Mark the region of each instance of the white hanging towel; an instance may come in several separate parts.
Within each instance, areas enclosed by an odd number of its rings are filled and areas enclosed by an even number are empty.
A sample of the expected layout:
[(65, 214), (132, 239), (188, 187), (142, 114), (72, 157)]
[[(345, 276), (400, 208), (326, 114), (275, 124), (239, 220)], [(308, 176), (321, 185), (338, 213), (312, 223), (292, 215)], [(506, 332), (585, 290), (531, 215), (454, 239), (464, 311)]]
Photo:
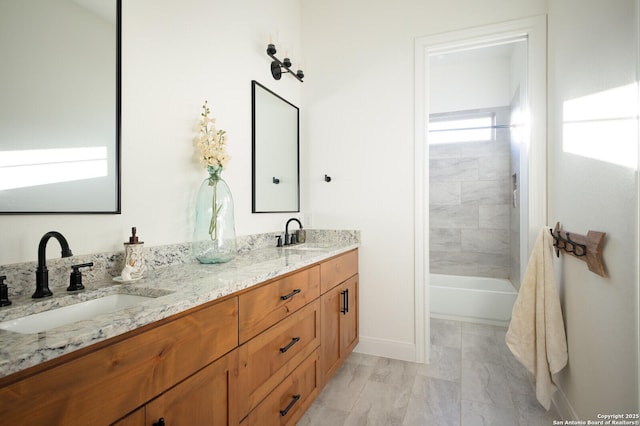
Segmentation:
[(512, 312), (512, 316), (506, 336), (506, 344), (518, 361), (524, 365), (534, 378), (537, 399), (545, 409), (549, 410), (552, 396), (556, 389), (552, 376), (564, 368), (568, 360), (566, 337), (561, 307), (553, 269), (553, 238), (547, 227), (543, 227), (538, 236), (531, 256)]

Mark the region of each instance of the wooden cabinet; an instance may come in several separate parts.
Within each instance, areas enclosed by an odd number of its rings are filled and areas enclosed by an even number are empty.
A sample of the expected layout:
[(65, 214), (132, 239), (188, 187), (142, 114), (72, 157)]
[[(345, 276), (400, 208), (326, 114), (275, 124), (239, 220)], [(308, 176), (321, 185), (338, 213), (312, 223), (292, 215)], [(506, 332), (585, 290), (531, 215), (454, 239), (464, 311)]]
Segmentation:
[(74, 425), (157, 426), (161, 417), (167, 426), (194, 425), (294, 425), (358, 342), (358, 252), (354, 250), (220, 300), (211, 302), (186, 312), (0, 380), (0, 409), (3, 423), (26, 425), (54, 424)]
[(354, 250), (328, 260), (321, 264), (321, 319), (321, 364), (322, 386), (332, 377), (348, 355), (358, 343), (358, 252)]
[(26, 425), (57, 424), (64, 425), (80, 424), (87, 425), (110, 424), (141, 406), (225, 354), (237, 347), (237, 332), (238, 316), (237, 297), (215, 303), (204, 305), (169, 321), (161, 321), (155, 326), (131, 333), (111, 344), (106, 343), (96, 350), (79, 351), (80, 355), (71, 354), (62, 361), (56, 360), (53, 367), (43, 366), (39, 373), (25, 376), (0, 387), (0, 405), (2, 409), (3, 423)]
[[(250, 425), (284, 425), (295, 424), (314, 399), (323, 385), (336, 371), (358, 342), (358, 258), (356, 249), (323, 262), (318, 265), (263, 286), (240, 296), (240, 340), (242, 344), (239, 350), (239, 384), (241, 404), (241, 417)], [(288, 298), (299, 298), (293, 303)], [(245, 312), (248, 306), (252, 308), (250, 312)]]
[(238, 420), (235, 416), (238, 399), (233, 378), (234, 370), (237, 363), (237, 352), (234, 351), (209, 365), (195, 374), (164, 393), (146, 405), (145, 425), (153, 425), (158, 423), (159, 419), (164, 419), (167, 426), (189, 426), (198, 425), (219, 426), (238, 425)]
[(164, 424), (172, 426), (183, 426), (202, 425), (219, 426), (238, 425), (238, 420), (234, 413), (238, 413), (236, 406), (238, 400), (236, 382), (233, 378), (234, 371), (237, 364), (237, 351), (233, 351), (204, 368), (200, 371), (163, 393), (155, 399), (112, 425), (113, 426), (158, 426)]
[[(320, 266), (317, 265), (265, 284), (239, 296), (240, 315), (239, 326), (240, 339), (238, 376), (240, 400), (240, 411), (239, 418), (243, 419), (248, 415), (247, 421), (251, 424), (255, 415), (250, 413), (266, 399), (273, 398), (273, 393), (282, 383), (295, 377), (303, 361), (315, 353), (320, 343)], [(296, 411), (302, 405), (297, 403)]]
[(322, 386), (333, 376), (344, 360), (351, 352), (358, 342), (358, 276), (357, 274), (321, 296), (321, 350)]

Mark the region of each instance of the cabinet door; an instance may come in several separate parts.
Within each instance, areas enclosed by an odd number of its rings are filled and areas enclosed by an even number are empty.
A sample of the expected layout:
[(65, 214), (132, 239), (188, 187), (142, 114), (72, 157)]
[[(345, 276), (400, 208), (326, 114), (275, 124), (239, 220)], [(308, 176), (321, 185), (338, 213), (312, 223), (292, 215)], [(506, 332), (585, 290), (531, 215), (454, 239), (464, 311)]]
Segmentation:
[(345, 282), (340, 286), (342, 298), (342, 308), (340, 314), (340, 357), (345, 358), (354, 348), (358, 341), (358, 274)]
[(340, 311), (343, 298), (342, 293), (342, 288), (338, 286), (321, 296), (321, 371), (322, 385), (324, 385), (337, 369), (339, 365), (338, 362), (340, 358), (340, 336), (339, 332), (340, 324)]
[(321, 296), (321, 374), (323, 387), (335, 373), (346, 357), (353, 349), (358, 341), (358, 275), (356, 275)]
[(67, 361), (46, 369), (0, 388), (0, 407), (3, 425), (39, 425), (51, 423), (53, 418), (57, 424), (77, 424), (84, 425), (109, 424), (136, 409), (236, 347), (238, 343), (238, 306), (237, 297), (207, 304), (167, 321), (161, 321), (142, 332), (134, 331), (126, 338), (117, 338), (115, 344), (101, 343), (97, 350), (91, 351), (89, 347), (67, 357)]
[(237, 392), (234, 380), (232, 376), (236, 370), (237, 352), (234, 351), (209, 365), (197, 373), (177, 385), (146, 405), (146, 426), (158, 425), (161, 418), (167, 426), (181, 426), (206, 425), (217, 426), (238, 425), (238, 420), (235, 415), (237, 411)]

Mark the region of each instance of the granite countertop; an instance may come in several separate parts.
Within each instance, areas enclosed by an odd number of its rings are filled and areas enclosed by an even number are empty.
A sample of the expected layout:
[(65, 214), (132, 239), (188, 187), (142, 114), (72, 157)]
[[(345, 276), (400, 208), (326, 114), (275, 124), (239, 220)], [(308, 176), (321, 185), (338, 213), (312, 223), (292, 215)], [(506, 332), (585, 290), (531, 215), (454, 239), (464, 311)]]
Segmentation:
[(321, 261), (356, 248), (359, 244), (346, 242), (336, 242), (330, 244), (310, 243), (284, 248), (263, 248), (249, 251), (224, 264), (204, 265), (193, 263), (168, 266), (150, 271), (139, 281), (121, 284), (106, 279), (84, 283), (86, 290), (75, 294), (55, 293), (53, 297), (40, 301), (35, 301), (27, 296), (12, 301), (14, 305), (0, 309), (0, 322), (110, 294), (133, 294), (153, 297), (149, 300), (113, 313), (102, 314), (88, 320), (62, 326), (35, 334), (22, 334), (0, 329), (0, 377), (4, 377), (60, 356), (122, 334), (143, 326), (250, 287), (276, 277)]

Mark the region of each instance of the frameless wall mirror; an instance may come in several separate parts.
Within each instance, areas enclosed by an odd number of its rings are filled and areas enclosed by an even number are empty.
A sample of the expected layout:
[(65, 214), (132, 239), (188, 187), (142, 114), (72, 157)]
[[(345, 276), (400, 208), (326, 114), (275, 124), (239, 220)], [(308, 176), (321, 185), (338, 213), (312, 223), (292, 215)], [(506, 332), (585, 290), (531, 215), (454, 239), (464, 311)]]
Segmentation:
[(299, 212), (299, 111), (297, 107), (255, 81), (252, 81), (252, 131), (253, 191), (252, 212), (257, 213), (284, 212)]
[(120, 168), (119, 161), (121, 0), (1, 0), (0, 5), (0, 53), (2, 60), (0, 73), (0, 214), (33, 213), (120, 213)]

